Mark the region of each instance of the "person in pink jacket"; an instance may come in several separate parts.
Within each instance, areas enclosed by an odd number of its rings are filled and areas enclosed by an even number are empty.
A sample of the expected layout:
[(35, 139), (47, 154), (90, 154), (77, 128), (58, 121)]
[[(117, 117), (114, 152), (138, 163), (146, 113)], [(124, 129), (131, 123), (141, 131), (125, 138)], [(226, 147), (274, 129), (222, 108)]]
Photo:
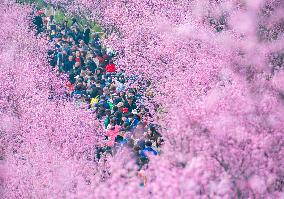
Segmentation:
[(121, 128), (121, 126), (117, 125), (116, 125), (112, 127), (108, 130), (107, 130), (106, 134), (108, 137), (107, 146), (111, 147), (114, 146), (116, 136), (117, 136)]

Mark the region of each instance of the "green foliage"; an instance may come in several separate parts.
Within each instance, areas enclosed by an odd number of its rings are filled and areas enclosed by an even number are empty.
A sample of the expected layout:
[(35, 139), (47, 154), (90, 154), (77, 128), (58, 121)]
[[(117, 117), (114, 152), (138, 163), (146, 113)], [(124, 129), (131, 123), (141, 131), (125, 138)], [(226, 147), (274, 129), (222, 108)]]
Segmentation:
[(65, 15), (62, 11), (58, 10), (59, 11), (56, 11), (54, 16), (55, 20), (59, 23), (62, 23), (66, 20), (70, 21), (71, 24), (71, 19), (66, 16)]
[[(101, 27), (97, 24), (86, 19), (87, 18), (81, 17), (76, 17), (77, 21), (79, 24), (81, 29), (86, 25), (90, 26), (91, 30), (94, 32), (103, 32)], [(37, 9), (51, 9), (51, 5), (47, 4), (44, 0), (17, 0), (18, 3), (27, 4), (33, 4), (35, 5)], [(72, 18), (66, 15), (65, 14), (62, 10), (56, 10), (55, 13), (54, 17), (57, 22), (62, 23), (66, 20), (68, 21), (68, 25), (71, 25), (72, 21)]]
[(96, 24), (95, 23), (92, 29), (94, 32), (103, 32), (102, 28), (98, 25)]

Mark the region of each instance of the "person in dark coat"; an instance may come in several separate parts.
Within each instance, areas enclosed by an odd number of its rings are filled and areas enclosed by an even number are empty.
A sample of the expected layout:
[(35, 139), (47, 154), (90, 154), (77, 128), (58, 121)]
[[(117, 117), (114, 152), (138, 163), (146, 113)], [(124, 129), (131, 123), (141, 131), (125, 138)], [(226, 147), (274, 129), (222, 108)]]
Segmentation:
[(88, 45), (90, 41), (90, 35), (91, 31), (89, 27), (88, 29), (88, 26), (85, 26), (83, 34), (83, 39), (86, 45), (87, 44)]
[(44, 14), (40, 11), (39, 10), (36, 14), (36, 15), (33, 20), (33, 22), (36, 27), (37, 32), (36, 35), (40, 34), (43, 30), (43, 23), (42, 14)]
[(63, 68), (65, 72), (71, 71), (73, 68), (75, 64), (75, 62), (73, 56), (69, 56), (64, 65), (64, 68)]

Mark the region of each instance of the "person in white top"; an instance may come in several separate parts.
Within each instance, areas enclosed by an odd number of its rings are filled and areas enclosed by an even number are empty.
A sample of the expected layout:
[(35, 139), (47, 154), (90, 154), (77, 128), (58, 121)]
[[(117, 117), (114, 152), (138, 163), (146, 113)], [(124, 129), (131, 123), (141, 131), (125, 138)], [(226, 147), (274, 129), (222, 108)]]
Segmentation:
[(56, 20), (55, 20), (53, 15), (52, 15), (48, 17), (47, 20), (48, 21), (47, 24), (47, 30), (56, 30)]

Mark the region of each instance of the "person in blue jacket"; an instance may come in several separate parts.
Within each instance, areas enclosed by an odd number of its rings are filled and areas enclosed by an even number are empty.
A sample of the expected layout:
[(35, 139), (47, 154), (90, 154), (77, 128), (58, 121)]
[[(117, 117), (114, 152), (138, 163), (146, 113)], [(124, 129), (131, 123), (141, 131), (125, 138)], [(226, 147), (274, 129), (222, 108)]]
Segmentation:
[(148, 158), (146, 154), (146, 152), (149, 152), (153, 154), (153, 155), (157, 155), (159, 153), (154, 149), (152, 147), (152, 142), (150, 141), (146, 141), (145, 144), (145, 148), (142, 150), (140, 150), (139, 154), (141, 158)]

